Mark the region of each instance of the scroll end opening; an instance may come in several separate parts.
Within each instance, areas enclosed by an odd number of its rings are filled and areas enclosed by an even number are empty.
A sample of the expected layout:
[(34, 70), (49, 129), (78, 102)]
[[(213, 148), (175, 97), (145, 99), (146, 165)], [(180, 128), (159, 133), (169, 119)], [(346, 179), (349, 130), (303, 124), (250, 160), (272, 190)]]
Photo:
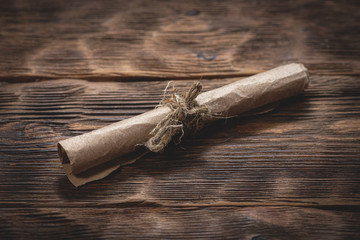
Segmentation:
[(305, 82), (304, 89), (308, 88), (310, 84), (310, 78), (309, 73), (307, 68), (303, 65), (304, 70), (306, 77), (305, 75), (306, 79)]
[(303, 71), (304, 71), (306, 80), (305, 79), (304, 85), (304, 89), (308, 88), (308, 87), (310, 83), (310, 78), (308, 70), (305, 66), (305, 65), (301, 63), (297, 63)]
[(61, 145), (60, 143), (57, 143), (57, 148), (58, 154), (62, 164), (69, 164), (70, 162), (67, 154), (65, 150)]

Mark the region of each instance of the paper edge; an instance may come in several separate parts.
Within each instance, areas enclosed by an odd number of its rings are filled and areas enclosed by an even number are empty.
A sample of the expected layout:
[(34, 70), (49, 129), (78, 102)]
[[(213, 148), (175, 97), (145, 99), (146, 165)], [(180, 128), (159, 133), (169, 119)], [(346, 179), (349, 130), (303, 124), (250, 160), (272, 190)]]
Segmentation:
[(66, 175), (71, 183), (76, 187), (84, 185), (87, 183), (102, 179), (104, 178), (120, 167), (124, 165), (132, 164), (149, 152), (147, 150), (143, 149), (116, 159), (112, 160), (96, 166), (78, 174), (74, 174), (72, 170), (71, 164), (68, 162), (63, 162), (62, 156), (60, 157), (62, 166), (64, 170)]

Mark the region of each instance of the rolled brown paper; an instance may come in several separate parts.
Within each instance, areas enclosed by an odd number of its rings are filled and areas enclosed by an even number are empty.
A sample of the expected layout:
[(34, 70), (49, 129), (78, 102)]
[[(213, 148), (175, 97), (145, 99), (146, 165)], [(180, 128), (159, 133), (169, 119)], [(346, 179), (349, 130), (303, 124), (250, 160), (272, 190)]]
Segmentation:
[[(103, 178), (122, 165), (126, 165), (135, 161), (144, 154), (144, 151), (137, 150), (138, 146), (143, 145), (150, 137), (150, 133), (155, 127), (159, 121), (168, 115), (171, 111), (169, 107), (163, 106), (142, 114), (110, 125), (91, 132), (60, 141), (57, 146), (60, 159), (66, 174), (73, 185), (79, 186), (89, 182)], [(201, 94), (195, 99), (199, 105), (204, 105), (208, 108), (210, 113), (218, 117), (232, 117), (240, 114), (260, 107), (301, 93), (309, 85), (309, 80), (307, 70), (302, 64), (292, 63), (246, 78), (237, 81), (219, 88)]]

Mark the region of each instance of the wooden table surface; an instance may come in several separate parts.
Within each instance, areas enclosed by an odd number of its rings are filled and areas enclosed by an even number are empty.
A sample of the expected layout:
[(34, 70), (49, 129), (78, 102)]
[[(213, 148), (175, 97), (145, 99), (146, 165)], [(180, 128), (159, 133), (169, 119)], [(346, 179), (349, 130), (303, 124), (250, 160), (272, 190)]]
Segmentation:
[[(0, 239), (164, 239), (193, 239), (198, 238), (266, 240), (275, 239), (359, 239), (360, 213), (360, 1), (176, 1), (76, 1), (19, 1), (2, 1), (0, 11)], [(170, 146), (164, 153), (147, 155), (132, 165), (125, 166), (104, 179), (76, 189), (67, 179), (57, 156), (56, 142), (145, 112), (158, 104), (167, 81), (174, 80), (180, 90), (200, 79), (206, 91), (289, 62), (303, 62), (310, 71), (311, 84), (304, 94), (285, 101), (275, 110), (267, 114), (216, 122), (177, 146)]]

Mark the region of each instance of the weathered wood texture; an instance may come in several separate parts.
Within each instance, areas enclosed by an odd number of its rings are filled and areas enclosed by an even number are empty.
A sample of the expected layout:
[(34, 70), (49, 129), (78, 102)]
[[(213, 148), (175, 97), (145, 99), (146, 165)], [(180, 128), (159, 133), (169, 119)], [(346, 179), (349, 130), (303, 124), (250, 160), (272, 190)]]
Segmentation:
[(24, 0), (14, 1), (8, 0), (0, 4), (0, 60), (0, 79), (7, 80), (25, 81), (41, 78), (57, 78), (61, 77), (103, 80), (117, 80), (146, 78), (184, 78), (201, 77), (206, 78), (244, 75), (256, 73), (285, 63), (298, 61), (306, 64), (312, 73), (331, 74), (359, 74), (360, 38), (359, 30), (360, 14), (359, 1), (237, 1), (233, 0), (221, 1), (118, 1), (112, 0), (94, 1), (30, 1)]
[[(28, 83), (1, 83), (0, 162), (0, 200), (3, 232), (4, 236), (19, 238), (30, 235), (34, 237), (72, 236), (101, 238), (140, 237), (192, 238), (197, 237), (273, 239), (313, 239), (333, 237), (356, 238), (359, 225), (360, 183), (360, 138), (359, 101), (360, 82), (358, 77), (332, 76), (312, 76), (312, 85), (303, 95), (285, 102), (273, 112), (259, 116), (220, 121), (206, 128), (193, 138), (185, 140), (180, 146), (173, 146), (163, 154), (150, 154), (133, 164), (124, 167), (105, 179), (76, 189), (69, 183), (58, 160), (55, 145), (58, 140), (79, 134), (152, 109), (160, 99), (165, 83), (160, 81), (146, 82), (91, 82), (79, 80), (56, 80)], [(202, 80), (206, 91), (237, 79)], [(193, 81), (176, 81), (180, 91)]]
[(356, 239), (358, 233), (354, 227), (360, 220), (360, 212), (334, 211), (295, 207), (248, 207), (242, 208), (226, 207), (219, 207), (201, 208), (197, 207), (181, 208), (167, 208), (145, 207), (136, 205), (131, 208), (61, 208), (37, 209), (6, 209), (0, 217), (5, 227), (2, 233), (13, 238), (28, 239), (30, 235), (35, 239), (137, 239), (245, 239), (253, 240), (300, 239), (314, 240), (325, 239)]
[[(229, 1), (118, 1), (114, 0), (94, 1), (9, 1), (0, 3), (0, 91), (0, 239), (115, 239), (144, 238), (189, 239), (200, 238), (265, 240), (270, 239), (359, 239), (360, 219), (360, 68), (359, 1)], [(149, 154), (133, 164), (123, 167), (106, 178), (77, 189), (69, 183), (59, 162), (55, 146), (56, 142), (150, 110), (158, 103), (167, 80), (175, 79), (180, 90), (195, 80), (201, 79), (206, 91), (251, 74), (293, 61), (303, 62), (310, 70), (312, 82), (304, 94), (284, 102), (274, 111), (264, 115), (243, 117), (215, 123), (178, 146), (172, 146), (163, 154)], [(120, 82), (90, 82), (86, 80), (115, 80)], [(58, 78), (76, 78), (85, 80), (72, 80)]]

